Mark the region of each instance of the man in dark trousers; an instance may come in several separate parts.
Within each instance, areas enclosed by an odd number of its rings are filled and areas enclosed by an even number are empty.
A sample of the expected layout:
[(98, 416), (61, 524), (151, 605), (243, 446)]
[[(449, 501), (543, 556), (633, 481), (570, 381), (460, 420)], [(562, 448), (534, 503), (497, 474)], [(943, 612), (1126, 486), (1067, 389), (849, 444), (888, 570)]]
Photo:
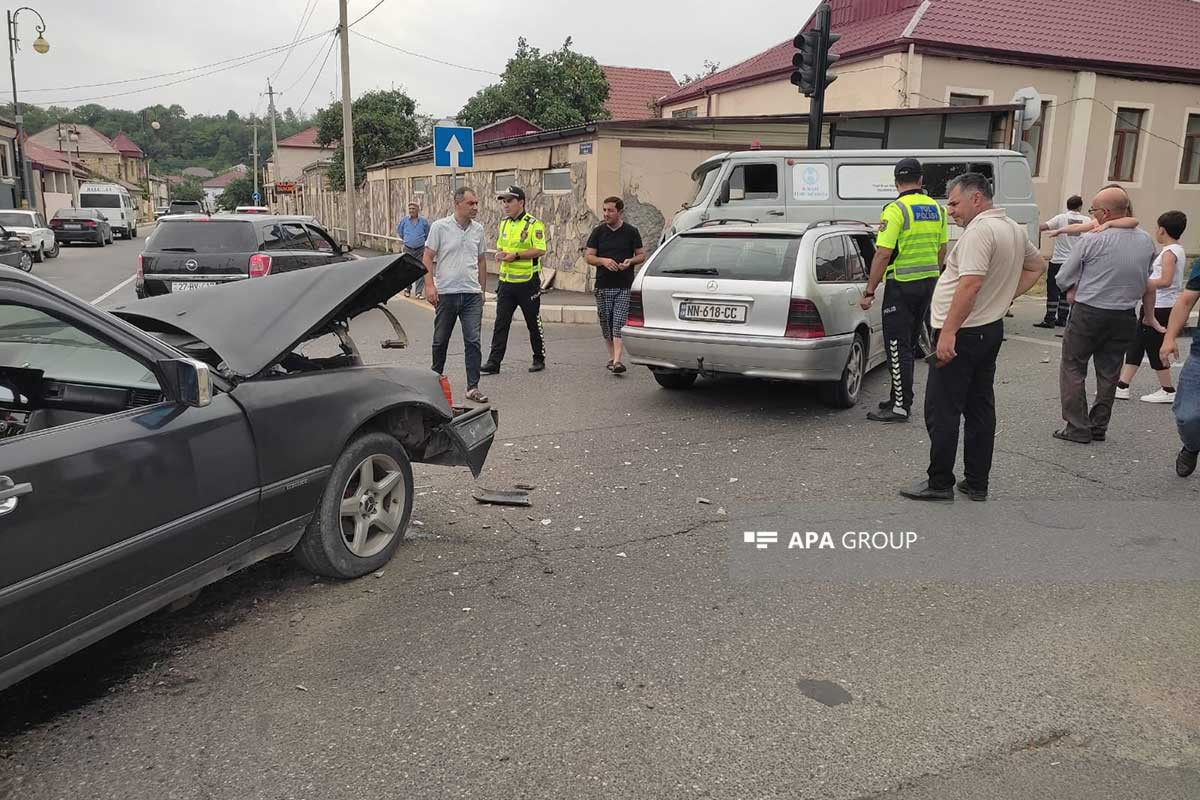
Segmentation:
[(993, 206), (993, 193), (988, 179), (980, 173), (967, 173), (949, 182), (948, 212), (964, 230), (948, 260), (935, 289), (930, 316), (936, 344), (936, 363), (930, 367), (926, 388), (924, 417), (930, 440), (930, 462), (926, 480), (900, 490), (900, 495), (913, 500), (953, 500), (960, 423), (964, 434), (964, 479), (957, 484), (958, 490), (974, 501), (986, 500), (993, 457), (996, 422), (994, 383), (997, 360), (1003, 338), (1003, 319), (1013, 300), (1033, 287), (1047, 266), (1021, 225)]
[(481, 368), (483, 374), (498, 374), (506, 351), (509, 331), (515, 310), (520, 307), (529, 331), (532, 354), (531, 373), (545, 370), (545, 347), (540, 312), (540, 259), (547, 252), (545, 224), (525, 211), (526, 197), (522, 188), (514, 185), (497, 195), (504, 205), (504, 217), (499, 224), (496, 256), (500, 268), (496, 315), (489, 358)]
[(879, 405), (879, 410), (868, 414), (868, 419), (887, 423), (908, 421), (913, 400), (914, 343), (925, 322), (948, 242), (948, 230), (945, 209), (923, 192), (922, 165), (915, 158), (904, 158), (895, 165), (894, 172), (898, 198), (884, 207), (867, 287), (860, 304), (863, 310), (871, 308), (879, 283), (884, 282), (882, 320), (891, 382), (889, 399)]
[(632, 286), (637, 266), (644, 262), (646, 257), (641, 235), (637, 228), (625, 222), (622, 216), (624, 206), (622, 198), (613, 196), (605, 199), (602, 206), (603, 222), (593, 230), (586, 244), (585, 256), (588, 263), (597, 268), (595, 283), (595, 294), (602, 335), (605, 340), (609, 357), (607, 368), (615, 374), (625, 373), (627, 367), (622, 363), (623, 351), (621, 329), (626, 323)]

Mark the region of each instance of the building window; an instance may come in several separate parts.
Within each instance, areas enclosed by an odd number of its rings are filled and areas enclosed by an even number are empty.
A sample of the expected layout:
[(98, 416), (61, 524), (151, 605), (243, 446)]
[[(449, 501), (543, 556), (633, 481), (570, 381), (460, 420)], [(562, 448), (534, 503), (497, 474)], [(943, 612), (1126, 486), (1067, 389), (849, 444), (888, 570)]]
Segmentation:
[(467, 186), (465, 174), (457, 174), (453, 176), (453, 184), (452, 189), (456, 190)]
[(1023, 133), (1023, 140), (1028, 144), (1030, 149), (1028, 157), (1032, 176), (1037, 177), (1042, 176), (1042, 164), (1043, 160), (1042, 153), (1044, 141), (1045, 127), (1050, 106), (1050, 101), (1043, 101), (1041, 105), (1041, 113), (1035, 124), (1028, 130)]
[(423, 195), (427, 193), (429, 188), (429, 177), (415, 177), (411, 179), (411, 192), (415, 195)]
[(1109, 172), (1109, 181), (1130, 182), (1134, 180), (1141, 127), (1145, 112), (1140, 109), (1118, 108), (1115, 120), (1112, 160)]
[(672, 118), (691, 118), (698, 117), (698, 106), (694, 106), (688, 108), (675, 110), (671, 112)]
[(1184, 140), (1184, 150), (1180, 178), (1180, 183), (1187, 184), (1200, 184), (1200, 114), (1189, 115)]
[(495, 172), (493, 178), (493, 190), (496, 192), (507, 190), (510, 186), (516, 185), (517, 177), (515, 171), (507, 171), (503, 172)]
[(542, 191), (545, 193), (558, 194), (569, 192), (572, 188), (571, 171), (568, 169), (561, 169), (557, 170), (547, 170), (542, 173)]
[(960, 93), (950, 93), (948, 101), (948, 106), (977, 106), (984, 105), (987, 100), (986, 96)]
[(11, 160), (10, 157), (9, 143), (7, 141), (0, 144), (0, 173), (4, 176), (10, 176), (14, 174), (10, 169)]

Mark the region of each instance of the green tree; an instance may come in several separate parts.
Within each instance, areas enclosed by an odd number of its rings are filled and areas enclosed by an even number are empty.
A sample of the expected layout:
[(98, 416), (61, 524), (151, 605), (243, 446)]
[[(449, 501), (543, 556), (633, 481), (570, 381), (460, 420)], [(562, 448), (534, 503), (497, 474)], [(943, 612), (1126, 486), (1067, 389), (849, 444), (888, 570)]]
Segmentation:
[(181, 183), (170, 192), (173, 200), (198, 201), (202, 201), (205, 196), (204, 190), (199, 182), (193, 179), (189, 179)]
[(508, 61), (500, 81), (477, 92), (460, 111), (458, 118), (461, 124), (479, 127), (513, 115), (519, 115), (545, 128), (555, 128), (581, 124), (611, 117), (604, 105), (609, 93), (608, 81), (596, 59), (572, 51), (572, 41), (569, 36), (560, 49), (543, 54), (536, 48), (530, 47), (524, 38), (519, 38), (515, 55)]
[(695, 74), (684, 73), (679, 83), (682, 86), (690, 84), (708, 77), (720, 70), (720, 62), (714, 62), (708, 59), (704, 59), (702, 69)]
[[(352, 102), (354, 134), (354, 156), (355, 174), (358, 184), (366, 178), (366, 166), (413, 149), (421, 142), (419, 120), (416, 114), (416, 103), (401, 90), (376, 90), (364, 94)], [(339, 190), (344, 187), (344, 151), (340, 142), (342, 131), (342, 107), (339, 101), (320, 111), (317, 116), (318, 143), (325, 146), (337, 143), (327, 178), (332, 189)]]
[(222, 193), (217, 199), (217, 207), (226, 210), (233, 210), (238, 206), (247, 206), (254, 205), (253, 198), (253, 182), (251, 177), (247, 175), (230, 182)]

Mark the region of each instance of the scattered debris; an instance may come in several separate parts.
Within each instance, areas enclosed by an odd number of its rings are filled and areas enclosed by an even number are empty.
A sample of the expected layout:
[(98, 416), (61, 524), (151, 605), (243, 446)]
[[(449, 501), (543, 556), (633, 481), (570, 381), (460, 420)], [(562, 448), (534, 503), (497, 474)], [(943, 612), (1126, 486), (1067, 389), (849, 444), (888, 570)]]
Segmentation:
[(527, 491), (521, 490), (491, 490), (480, 488), (471, 493), (473, 498), (480, 503), (487, 504), (521, 506), (531, 506)]
[(482, 528), (486, 530), (491, 528), (491, 525), (489, 524), (484, 524), (483, 523)]
[(303, 621), (304, 617), (303, 613), (298, 612), (289, 619), (292, 624), (297, 624)]
[(577, 526), (573, 528), (574, 532), (581, 532), (582, 530), (582, 528)]
[(541, 525), (545, 526), (549, 526), (551, 524), (552, 520), (548, 518), (546, 518), (541, 520)]
[(617, 554), (616, 552), (616, 557), (625, 558), (627, 558), (627, 554), (624, 552), (618, 552)]
[(462, 610), (464, 613), (472, 611), (472, 607), (463, 607)]
[(718, 507), (717, 512), (715, 512), (719, 515), (723, 515), (721, 516), (727, 515), (726, 509), (723, 507)]
[(542, 570), (544, 574), (554, 574), (554, 570), (550, 567), (546, 567)]
[(308, 692), (309, 690), (308, 688), (301, 684), (297, 684), (296, 686), (295, 684), (295, 689), (296, 689), (303, 692)]
[(729, 483), (735, 483), (739, 481), (739, 478), (735, 477), (731, 477), (730, 479), (729, 477)]
[(532, 491), (538, 488), (536, 485), (529, 483), (515, 483), (514, 487), (521, 490)]
[(703, 497), (697, 497), (695, 501), (699, 504), (711, 505), (711, 500), (707, 498)]

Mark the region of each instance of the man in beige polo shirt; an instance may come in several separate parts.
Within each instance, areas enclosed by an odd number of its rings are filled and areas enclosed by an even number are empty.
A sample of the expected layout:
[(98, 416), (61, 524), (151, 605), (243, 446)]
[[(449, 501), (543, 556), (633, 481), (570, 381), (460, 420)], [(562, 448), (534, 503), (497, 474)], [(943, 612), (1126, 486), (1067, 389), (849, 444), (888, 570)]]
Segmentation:
[(937, 284), (930, 308), (937, 353), (927, 358), (931, 363), (925, 393), (924, 416), (930, 439), (930, 463), (927, 480), (900, 490), (901, 496), (919, 500), (953, 500), (960, 419), (964, 429), (964, 478), (956, 486), (972, 500), (983, 501), (987, 496), (996, 424), (994, 385), (997, 358), (1004, 335), (1003, 319), (1014, 298), (1028, 291), (1046, 269), (1046, 264), (1022, 227), (993, 205), (993, 192), (986, 176), (969, 172), (949, 182), (948, 213), (965, 230), (948, 259)]

